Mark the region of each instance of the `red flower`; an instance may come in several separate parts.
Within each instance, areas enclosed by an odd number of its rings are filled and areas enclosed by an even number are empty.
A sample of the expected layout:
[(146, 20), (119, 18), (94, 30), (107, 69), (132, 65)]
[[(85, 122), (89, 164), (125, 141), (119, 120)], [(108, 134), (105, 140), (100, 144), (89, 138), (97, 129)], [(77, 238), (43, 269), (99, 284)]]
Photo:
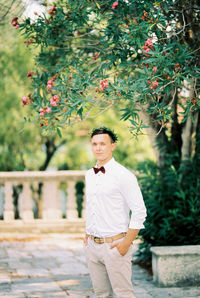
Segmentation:
[(47, 85), (52, 85), (54, 80), (53, 79), (49, 79), (51, 80), (48, 80)]
[(28, 46), (35, 41), (33, 40), (35, 39), (31, 39), (27, 41), (24, 41), (24, 44), (25, 42), (27, 46)]
[(28, 97), (24, 96), (22, 99), (23, 106), (27, 105), (28, 103)]
[(93, 60), (97, 60), (98, 57), (99, 59), (99, 54), (100, 53), (96, 52), (94, 54)]
[(158, 70), (156, 66), (154, 66), (152, 70), (154, 71), (152, 72), (156, 72)]
[(11, 22), (12, 26), (16, 27), (18, 24), (18, 17), (14, 17)]
[(51, 107), (44, 107), (43, 110), (45, 113), (50, 113), (51, 111)]
[(44, 116), (44, 112), (43, 108), (40, 108), (39, 111), (41, 116)]
[(117, 1), (112, 4), (112, 9), (117, 9), (118, 7), (118, 2)]
[(147, 80), (147, 84), (150, 85), (151, 83), (151, 81), (149, 80)]
[(152, 83), (150, 87), (152, 89), (157, 89), (159, 85), (159, 82), (155, 81), (153, 82)]
[(150, 50), (152, 49), (148, 48), (144, 51), (147, 53), (151, 51)]
[(39, 112), (41, 116), (45, 116), (45, 113), (50, 113), (51, 111), (51, 107), (47, 107), (47, 106), (43, 108), (41, 108), (40, 107)]
[(27, 94), (29, 95), (25, 96), (22, 98), (22, 102), (23, 106), (30, 104), (33, 99), (32, 100), (31, 94)]
[(27, 73), (27, 77), (29, 78), (33, 78), (32, 77), (33, 72), (32, 71), (28, 71)]
[(104, 79), (100, 81), (100, 86), (101, 84), (100, 88), (102, 91), (109, 86), (109, 83), (107, 79)]
[(151, 50), (148, 46), (144, 45), (146, 46), (142, 46), (142, 49), (145, 50), (146, 54), (147, 53)]
[(47, 88), (50, 89), (52, 89), (53, 85), (51, 84), (47, 84)]
[(57, 75), (53, 76), (49, 81), (48, 79), (47, 86), (48, 89), (52, 89), (53, 85), (54, 87), (53, 82), (57, 79), (55, 78), (59, 75), (55, 74)]
[(55, 6), (52, 6), (49, 12), (50, 15), (53, 15), (56, 11), (56, 10)]
[(54, 95), (50, 100), (50, 104), (54, 107), (58, 106), (57, 105), (58, 102), (59, 104), (59, 96), (58, 95)]
[(153, 47), (153, 43), (151, 39), (148, 39), (145, 43), (144, 47), (143, 45), (142, 47), (143, 51), (144, 49), (147, 54), (151, 49)]
[(145, 46), (146, 46), (150, 48), (153, 46), (153, 43), (151, 39), (149, 39), (145, 42)]

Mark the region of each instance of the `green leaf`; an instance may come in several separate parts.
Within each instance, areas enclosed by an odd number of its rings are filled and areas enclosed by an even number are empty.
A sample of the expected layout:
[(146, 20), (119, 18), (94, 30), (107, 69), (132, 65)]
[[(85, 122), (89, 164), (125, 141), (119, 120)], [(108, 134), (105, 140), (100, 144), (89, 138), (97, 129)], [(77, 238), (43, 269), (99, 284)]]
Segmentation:
[(61, 132), (59, 128), (57, 128), (57, 132), (60, 138), (62, 138), (62, 136)]

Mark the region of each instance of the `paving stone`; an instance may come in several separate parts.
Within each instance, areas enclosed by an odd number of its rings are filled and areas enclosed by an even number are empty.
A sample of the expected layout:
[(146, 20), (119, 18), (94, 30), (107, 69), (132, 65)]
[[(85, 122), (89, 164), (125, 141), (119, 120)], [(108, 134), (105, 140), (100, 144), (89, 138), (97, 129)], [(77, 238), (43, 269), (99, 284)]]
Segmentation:
[(9, 282), (0, 282), (0, 293), (8, 291), (12, 290), (11, 289), (11, 283)]
[(62, 268), (58, 268), (50, 269), (50, 272), (54, 275), (71, 275), (71, 274), (75, 275), (79, 274), (81, 275), (88, 274), (88, 269), (85, 265), (81, 264), (77, 264), (73, 263), (71, 264), (63, 265)]
[(5, 273), (1, 273), (0, 271), (0, 284), (5, 283), (10, 283), (11, 281), (11, 280), (10, 276)]
[(8, 265), (10, 269), (22, 269), (26, 268), (27, 269), (31, 269), (32, 267), (33, 266), (29, 263), (22, 261), (24, 262), (16, 261), (10, 261), (12, 262), (8, 262)]
[(53, 292), (61, 290), (57, 283), (47, 278), (37, 277), (39, 278), (32, 278), (21, 280), (21, 279), (17, 282), (16, 280), (12, 283), (11, 288), (13, 291), (21, 293), (24, 292), (30, 292), (37, 291), (37, 290), (41, 292), (49, 292), (53, 291)]
[(20, 269), (16, 270), (16, 274), (19, 276), (29, 276), (29, 277), (33, 276), (40, 277), (44, 276), (48, 276), (49, 273), (48, 270), (44, 269), (40, 269), (32, 268), (30, 269)]
[(54, 276), (55, 279), (57, 283), (62, 289), (69, 290), (88, 291), (88, 290), (92, 291), (92, 284), (89, 275), (82, 276), (78, 275), (76, 276), (70, 275), (66, 276), (65, 275), (61, 276)]
[(69, 291), (69, 296), (67, 297), (78, 298), (91, 298), (96, 297), (94, 294), (90, 293), (76, 292)]
[(33, 264), (34, 267), (38, 269), (40, 268), (47, 269), (55, 268), (57, 266), (57, 262), (56, 259), (52, 258), (48, 258), (50, 257), (46, 258), (35, 258)]
[(71, 297), (64, 292), (63, 291), (61, 292), (55, 291), (57, 292), (46, 293), (42, 292), (38, 292), (28, 293), (26, 294), (25, 292), (25, 297), (30, 298), (53, 298), (57, 297), (62, 298)]
[(8, 257), (7, 253), (4, 249), (0, 247), (0, 262), (4, 260), (4, 259)]
[(86, 260), (85, 255), (79, 255), (81, 256), (76, 256), (76, 260), (83, 263), (86, 263)]
[(190, 290), (184, 291), (184, 289), (180, 288), (176, 288), (172, 287), (174, 288), (155, 288), (155, 289), (150, 291), (150, 295), (151, 293), (152, 297), (159, 298), (170, 298), (168, 297), (177, 298), (181, 298), (186, 297), (184, 298), (194, 297), (198, 297), (198, 290)]
[(8, 263), (6, 262), (0, 262), (0, 275), (3, 274), (3, 275), (9, 272), (9, 270)]
[(22, 298), (27, 297), (28, 298), (28, 296), (25, 296), (23, 292), (19, 294), (20, 293), (16, 292), (12, 291), (13, 292), (0, 292), (0, 297), (4, 298), (2, 297), (9, 298), (15, 298), (13, 297), (17, 298), (15, 297), (19, 298)]

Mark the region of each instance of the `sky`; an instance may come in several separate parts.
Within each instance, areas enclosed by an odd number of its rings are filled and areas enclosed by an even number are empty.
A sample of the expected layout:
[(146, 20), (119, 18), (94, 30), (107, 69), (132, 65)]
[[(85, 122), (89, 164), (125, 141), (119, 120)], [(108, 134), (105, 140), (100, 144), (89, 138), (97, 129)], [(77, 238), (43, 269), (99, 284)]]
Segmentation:
[(41, 14), (46, 11), (45, 10), (44, 6), (43, 6), (39, 4), (43, 1), (37, 0), (39, 1), (33, 0), (24, 0), (22, 1), (25, 7), (26, 7), (24, 12), (23, 15), (25, 17), (30, 17), (32, 19), (38, 18), (37, 17), (34, 13), (35, 12), (39, 13), (37, 14)]

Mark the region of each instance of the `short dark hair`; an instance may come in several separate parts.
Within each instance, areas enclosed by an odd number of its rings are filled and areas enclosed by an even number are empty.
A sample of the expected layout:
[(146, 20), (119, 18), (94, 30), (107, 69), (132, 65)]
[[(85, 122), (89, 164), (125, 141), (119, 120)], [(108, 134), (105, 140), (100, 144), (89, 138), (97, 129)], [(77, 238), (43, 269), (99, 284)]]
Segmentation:
[(93, 130), (91, 134), (91, 138), (95, 135), (104, 134), (108, 134), (110, 136), (111, 140), (112, 143), (116, 143), (118, 139), (117, 134), (116, 136), (115, 132), (108, 128), (104, 126), (102, 127), (101, 127), (94, 129)]

